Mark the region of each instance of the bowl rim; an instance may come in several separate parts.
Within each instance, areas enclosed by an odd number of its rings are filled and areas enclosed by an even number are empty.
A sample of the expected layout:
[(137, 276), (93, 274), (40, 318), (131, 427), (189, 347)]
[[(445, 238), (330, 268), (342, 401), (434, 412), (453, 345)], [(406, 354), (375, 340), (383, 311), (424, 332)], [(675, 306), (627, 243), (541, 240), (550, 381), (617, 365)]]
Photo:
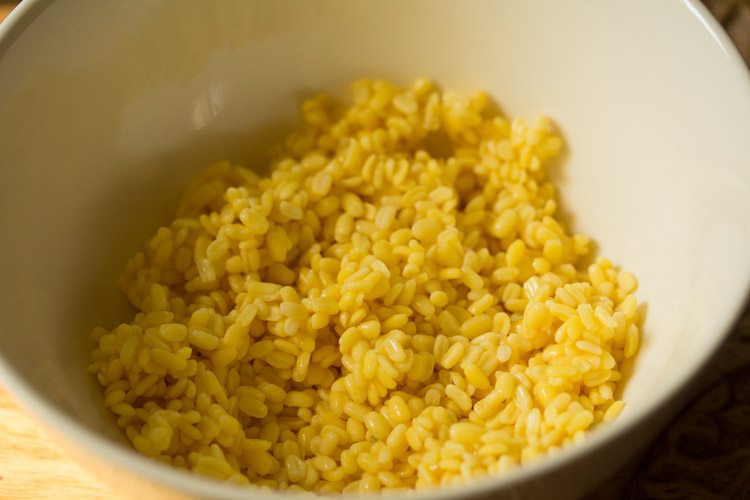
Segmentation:
[[(233, 485), (155, 461), (84, 426), (71, 416), (60, 410), (32, 387), (11, 365), (4, 354), (0, 351), (0, 380), (19, 403), (58, 438), (113, 465), (119, 465), (154, 484), (192, 495), (211, 498), (246, 498), (251, 491), (254, 498), (272, 500), (295, 495), (290, 492)], [(706, 367), (737, 322), (750, 296), (750, 273), (745, 278), (744, 293), (739, 294), (726, 310), (731, 311), (717, 329), (717, 334), (707, 343), (708, 347), (698, 356), (696, 364), (675, 380), (669, 379), (655, 395), (632, 413), (625, 413), (611, 425), (591, 431), (584, 442), (520, 467), (505, 475), (482, 477), (464, 484), (421, 490), (410, 490), (389, 494), (389, 498), (416, 498), (441, 500), (463, 496), (476, 496), (508, 489), (580, 460), (587, 454), (600, 450), (631, 432), (639, 423), (655, 415), (664, 403), (684, 390), (691, 381)], [(699, 0), (681, 0), (682, 5), (699, 21), (703, 30), (707, 32), (732, 66), (736, 78), (744, 80), (750, 94), (750, 72), (739, 52), (724, 29)], [(0, 25), (0, 60), (29, 25), (54, 2), (48, 0), (23, 0)], [(353, 496), (345, 493), (336, 495), (339, 499)]]

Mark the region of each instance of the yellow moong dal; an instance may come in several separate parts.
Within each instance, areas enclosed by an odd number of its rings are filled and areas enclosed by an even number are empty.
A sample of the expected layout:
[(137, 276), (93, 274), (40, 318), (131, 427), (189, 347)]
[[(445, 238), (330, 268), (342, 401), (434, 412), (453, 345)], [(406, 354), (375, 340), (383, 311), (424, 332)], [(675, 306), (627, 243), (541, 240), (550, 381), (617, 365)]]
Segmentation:
[(404, 88), (382, 81), (359, 81), (352, 84), (353, 104), (343, 108), (323, 94), (302, 103), (303, 128), (286, 140), (267, 177), (224, 161), (211, 166), (189, 186), (173, 223), (163, 228), (129, 261), (119, 284), (137, 311), (133, 318), (113, 329), (95, 328), (96, 347), (90, 368), (104, 388), (104, 401), (139, 453), (222, 480), (291, 490), (370, 491), (447, 484), (505, 471), (585, 439), (587, 429), (617, 417), (624, 405), (615, 398), (622, 362), (636, 353), (639, 342), (636, 279), (604, 259), (592, 260), (587, 236), (569, 234), (558, 218), (555, 191), (544, 166), (563, 146), (546, 117), (529, 126), (520, 119), (510, 121), (492, 112), (483, 92), (469, 97), (439, 90), (425, 79)]

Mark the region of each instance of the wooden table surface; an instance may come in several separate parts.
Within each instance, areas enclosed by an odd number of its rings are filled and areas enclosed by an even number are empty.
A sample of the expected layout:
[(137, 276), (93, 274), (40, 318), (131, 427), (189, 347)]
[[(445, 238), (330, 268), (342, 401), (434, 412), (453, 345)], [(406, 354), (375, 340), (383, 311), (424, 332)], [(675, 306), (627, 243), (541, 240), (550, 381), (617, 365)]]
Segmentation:
[(0, 499), (42, 498), (77, 499), (97, 498), (104, 499), (117, 499), (122, 498), (100, 483), (79, 465), (67, 457), (56, 443), (48, 438), (33, 419), (15, 403), (13, 399), (4, 389), (0, 388)]
[[(747, 395), (750, 376), (750, 315), (738, 327), (733, 337), (717, 358), (709, 378), (714, 381), (701, 392), (655, 443), (649, 452), (636, 463), (628, 466), (594, 494), (591, 498), (750, 498), (750, 461), (743, 450), (750, 449), (750, 402)], [(12, 398), (0, 385), (0, 499), (48, 498), (65, 499), (116, 499), (123, 498), (65, 455), (62, 450)], [(744, 57), (750, 60), (750, 2), (746, 0), (704, 0), (735, 41)], [(0, 2), (0, 21), (10, 12), (10, 4)], [(731, 418), (738, 411), (749, 418), (735, 422)], [(697, 424), (702, 434), (696, 442), (694, 430)], [(688, 441), (687, 452), (677, 445)]]

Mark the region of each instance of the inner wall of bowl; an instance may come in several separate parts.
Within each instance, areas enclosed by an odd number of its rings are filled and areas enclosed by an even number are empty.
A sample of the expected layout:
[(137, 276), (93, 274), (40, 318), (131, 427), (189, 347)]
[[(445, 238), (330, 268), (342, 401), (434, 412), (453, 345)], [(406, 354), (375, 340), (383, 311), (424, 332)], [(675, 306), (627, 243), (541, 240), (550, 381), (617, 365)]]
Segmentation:
[[(748, 275), (750, 194), (742, 147), (750, 102), (724, 50), (691, 12), (678, 3), (641, 0), (618, 4), (542, 1), (471, 2), (420, 0), (408, 2), (361, 1), (131, 1), (59, 0), (41, 11), (0, 59), (0, 208), (7, 236), (0, 250), (8, 287), (3, 290), (0, 351), (8, 364), (38, 392), (85, 425), (122, 440), (102, 406), (101, 390), (85, 370), (92, 345), (87, 332), (96, 325), (114, 326), (130, 314), (114, 282), (126, 261), (159, 226), (169, 222), (185, 182), (210, 162), (225, 159), (265, 169), (265, 146), (294, 127), (299, 100), (321, 90), (341, 92), (349, 81), (362, 77), (384, 77), (405, 84), (420, 76), (431, 76), (443, 87), (465, 92), (485, 88), (505, 113), (530, 119), (545, 112), (561, 127), (569, 149), (556, 173), (564, 209), (575, 229), (592, 235), (605, 256), (635, 273), (641, 281), (640, 298), (648, 304), (644, 344), (624, 394), (631, 410), (665, 394), (713, 344), (743, 295)], [(668, 31), (657, 19), (671, 19)]]

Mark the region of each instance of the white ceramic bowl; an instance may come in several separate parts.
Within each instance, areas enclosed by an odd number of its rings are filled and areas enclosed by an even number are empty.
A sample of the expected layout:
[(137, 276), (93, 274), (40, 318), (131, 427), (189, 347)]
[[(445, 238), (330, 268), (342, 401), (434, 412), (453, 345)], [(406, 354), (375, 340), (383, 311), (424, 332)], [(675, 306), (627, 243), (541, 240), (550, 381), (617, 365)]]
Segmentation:
[[(184, 182), (206, 164), (221, 158), (258, 165), (264, 143), (288, 130), (301, 97), (319, 89), (339, 90), (352, 79), (368, 75), (406, 82), (424, 74), (455, 90), (487, 89), (510, 116), (551, 115), (561, 127), (570, 149), (559, 179), (564, 207), (574, 215), (574, 228), (595, 236), (603, 254), (637, 274), (648, 310), (643, 346), (624, 394), (628, 408), (613, 425), (594, 431), (586, 443), (508, 475), (423, 494), (432, 498), (508, 495), (561, 498), (579, 495), (594, 486), (651, 439), (673, 411), (683, 389), (721, 342), (743, 304), (750, 277), (750, 172), (747, 135), (750, 128), (750, 87), (745, 67), (726, 36), (697, 1), (474, 0), (347, 1), (321, 0), (134, 0), (127, 2), (26, 0), (0, 28), (0, 215), (3, 229), (0, 355), (1, 379), (24, 404), (91, 465), (135, 496), (155, 487), (204, 497), (245, 498), (251, 493), (154, 463), (132, 451), (103, 408), (101, 390), (85, 370), (90, 349), (89, 328), (125, 317), (123, 302), (113, 282), (127, 258), (158, 225), (168, 220)], [(252, 498), (271, 498), (276, 494), (253, 492)]]

